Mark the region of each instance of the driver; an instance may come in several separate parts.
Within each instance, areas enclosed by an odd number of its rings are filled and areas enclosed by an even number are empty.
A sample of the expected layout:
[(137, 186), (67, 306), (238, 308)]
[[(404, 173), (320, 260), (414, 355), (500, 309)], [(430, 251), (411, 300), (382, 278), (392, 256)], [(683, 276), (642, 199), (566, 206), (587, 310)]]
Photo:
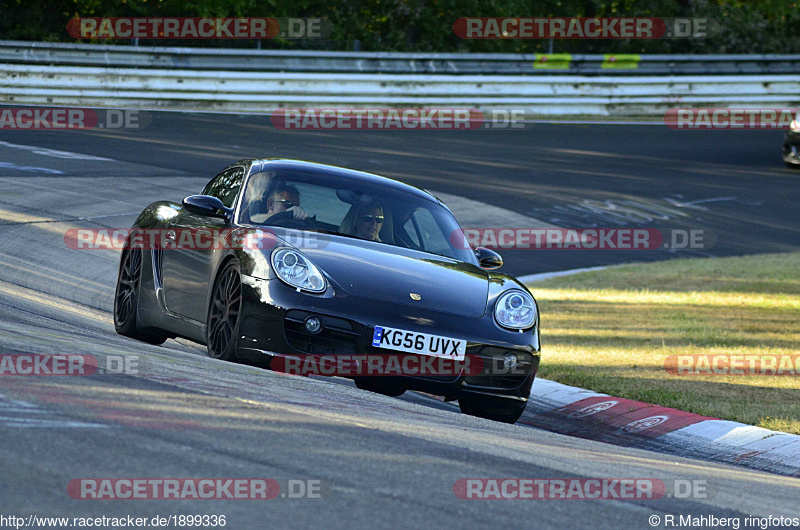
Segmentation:
[(296, 187), (291, 185), (284, 185), (279, 187), (272, 193), (267, 201), (267, 218), (264, 222), (266, 223), (279, 214), (286, 212), (291, 212), (294, 220), (306, 220), (308, 216), (306, 212), (300, 207), (300, 194)]

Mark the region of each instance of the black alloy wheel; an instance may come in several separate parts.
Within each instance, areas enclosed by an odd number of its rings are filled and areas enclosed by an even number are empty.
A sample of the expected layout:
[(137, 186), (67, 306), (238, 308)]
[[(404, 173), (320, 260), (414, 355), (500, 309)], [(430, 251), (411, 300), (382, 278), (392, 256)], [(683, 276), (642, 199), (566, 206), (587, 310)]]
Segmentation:
[(142, 249), (127, 249), (122, 252), (114, 301), (114, 322), (116, 333), (155, 345), (161, 344), (169, 338), (167, 334), (160, 330), (153, 328), (144, 328), (138, 324), (138, 307), (141, 283), (142, 265)]
[(206, 334), (207, 349), (210, 357), (228, 361), (238, 361), (236, 351), (242, 301), (241, 276), (238, 264), (234, 260), (227, 264), (219, 275), (212, 293), (207, 321)]

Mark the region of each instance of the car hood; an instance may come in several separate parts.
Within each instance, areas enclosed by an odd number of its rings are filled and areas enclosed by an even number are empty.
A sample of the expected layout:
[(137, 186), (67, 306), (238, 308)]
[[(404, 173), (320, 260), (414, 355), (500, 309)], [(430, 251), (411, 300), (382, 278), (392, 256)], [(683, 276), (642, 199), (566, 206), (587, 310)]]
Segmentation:
[[(479, 317), (484, 314), (487, 302), (489, 279), (488, 273), (475, 265), (448, 258), (379, 243), (322, 234), (314, 234), (319, 236), (317, 248), (309, 248), (305, 245), (298, 249), (307, 256), (331, 279), (334, 284), (352, 296), (468, 317)], [(421, 296), (419, 300), (412, 299), (411, 293)]]

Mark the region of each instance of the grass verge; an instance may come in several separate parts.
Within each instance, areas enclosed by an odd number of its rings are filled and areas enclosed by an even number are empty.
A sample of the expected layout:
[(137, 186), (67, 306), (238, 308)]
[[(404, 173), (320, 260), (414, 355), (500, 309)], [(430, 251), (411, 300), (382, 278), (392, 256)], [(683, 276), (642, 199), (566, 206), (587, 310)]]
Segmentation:
[[(541, 313), (543, 354), (539, 377), (614, 395), (800, 435), (800, 252), (731, 258), (691, 259), (619, 267), (536, 282), (528, 285), (539, 303)], [(740, 375), (721, 365), (715, 367), (726, 375), (707, 375), (715, 369), (696, 362), (679, 373), (665, 369), (668, 357), (677, 355), (729, 356), (721, 359), (755, 355), (763, 374), (773, 359), (782, 375), (748, 374), (746, 363)]]

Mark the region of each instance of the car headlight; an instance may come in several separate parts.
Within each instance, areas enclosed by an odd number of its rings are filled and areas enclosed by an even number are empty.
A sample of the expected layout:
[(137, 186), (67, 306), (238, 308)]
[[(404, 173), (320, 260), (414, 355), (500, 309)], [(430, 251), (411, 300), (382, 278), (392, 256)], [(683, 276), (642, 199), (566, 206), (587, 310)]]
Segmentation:
[(324, 292), (327, 286), (327, 283), (324, 277), (316, 266), (307, 258), (296, 250), (285, 248), (281, 248), (273, 252), (271, 260), (274, 269), (278, 277), (288, 284), (298, 289), (314, 292)]
[(531, 327), (536, 322), (537, 316), (537, 312), (536, 305), (532, 297), (528, 294), (518, 290), (512, 290), (502, 295), (498, 300), (495, 306), (495, 317), (498, 323), (505, 327), (515, 329), (525, 329)]

